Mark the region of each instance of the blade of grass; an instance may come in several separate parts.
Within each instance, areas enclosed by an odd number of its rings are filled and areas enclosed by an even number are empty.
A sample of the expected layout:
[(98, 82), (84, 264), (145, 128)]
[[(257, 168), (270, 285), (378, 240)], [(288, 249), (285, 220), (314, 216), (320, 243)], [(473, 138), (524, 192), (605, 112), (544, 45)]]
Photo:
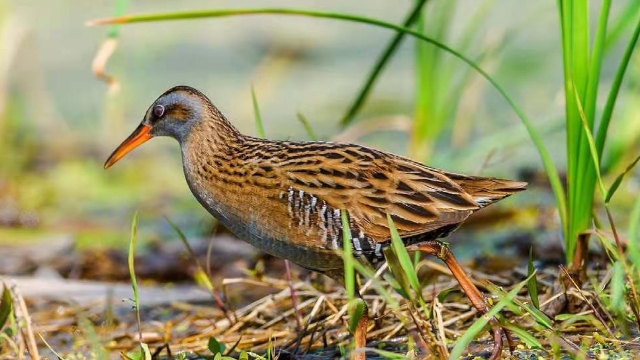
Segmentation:
[[(434, 144), (441, 133), (447, 120), (444, 115), (451, 104), (446, 102), (441, 89), (449, 87), (453, 74), (446, 71), (451, 69), (444, 65), (443, 60), (444, 53), (424, 42), (416, 38), (415, 47), (415, 75), (416, 82), (414, 120), (409, 143), (408, 156), (422, 162), (426, 162), (431, 155)], [(416, 30), (425, 36), (430, 33), (432, 38), (442, 42), (446, 39), (451, 24), (456, 2), (452, 0), (444, 2), (435, 2), (422, 12), (416, 23)]]
[(405, 354), (400, 354), (385, 350), (374, 348), (366, 348), (367, 353), (368, 352), (372, 352), (377, 354), (381, 357), (379, 358), (388, 359), (407, 359), (407, 355)]
[(66, 360), (66, 358), (61, 355), (52, 348), (51, 346), (42, 335), (40, 332), (37, 333), (41, 340), (45, 345), (48, 349), (50, 351), (55, 355), (58, 360)]
[(385, 274), (385, 278), (390, 285), (404, 298), (412, 302), (414, 298), (412, 287), (409, 282), (406, 272), (403, 271), (398, 256), (392, 247), (389, 247), (382, 250), (386, 261), (389, 266), (390, 273)]
[(305, 116), (301, 113), (299, 112), (296, 114), (298, 119), (303, 125), (309, 137), (312, 141), (316, 141), (319, 139), (318, 138), (314, 131), (312, 127)]
[[(401, 43), (406, 33), (399, 31), (389, 43), (372, 68), (356, 98), (346, 112), (340, 122), (341, 126), (346, 127), (354, 118), (359, 111), (366, 100), (378, 77)], [(411, 27), (418, 17), (424, 5), (428, 0), (417, 0), (414, 6), (403, 23), (403, 26), (407, 28)]]
[[(553, 321), (544, 313), (538, 309), (524, 302), (517, 298), (513, 298), (513, 304), (508, 304), (507, 306), (510, 310), (519, 315), (524, 311), (533, 317), (537, 324), (548, 330), (553, 330)], [(494, 294), (499, 298), (507, 296), (506, 292), (500, 288), (494, 285), (489, 283), (487, 286), (488, 290)], [(528, 279), (532, 274), (535, 279), (535, 272), (528, 276)]]
[[(116, 0), (115, 3), (114, 16), (118, 17), (123, 15), (127, 6), (129, 2), (129, 0)], [(117, 24), (113, 24), (115, 25), (110, 26), (107, 32), (107, 37), (110, 38), (117, 38), (119, 35), (121, 26)]]
[(173, 223), (169, 218), (165, 216), (165, 219), (184, 245), (191, 258), (196, 264), (197, 272), (195, 276), (197, 283), (204, 285), (211, 294), (217, 306), (222, 310), (230, 324), (234, 324), (236, 322), (235, 315), (226, 305), (216, 290), (213, 284), (210, 273), (204, 269), (198, 258), (189, 243), (185, 235), (178, 226)]
[(257, 99), (254, 88), (252, 85), (251, 90), (252, 100), (254, 112), (255, 119), (256, 133), (258, 137), (263, 138), (265, 137), (265, 133), (260, 113)]
[(489, 82), (507, 102), (521, 120), (537, 150), (553, 191), (563, 229), (567, 227), (567, 209), (564, 189), (558, 173), (539, 133), (524, 112), (508, 94), (500, 84), (474, 62), (459, 52), (440, 42), (407, 28), (379, 20), (354, 15), (299, 9), (264, 8), (257, 9), (209, 10), (152, 14), (130, 15), (117, 18), (96, 20), (90, 21), (87, 25), (103, 25), (115, 23), (124, 24), (143, 22), (178, 20), (231, 16), (269, 14), (292, 15), (337, 19), (372, 25), (402, 32), (430, 43), (450, 53), (464, 62), (475, 70)]
[(596, 135), (596, 147), (600, 156), (602, 156), (604, 146), (607, 136), (607, 132), (622, 82), (638, 40), (640, 33), (640, 16), (637, 20), (633, 34), (628, 43), (615, 75), (601, 118)]
[(518, 293), (529, 281), (531, 277), (529, 277), (518, 284), (503, 297), (496, 305), (492, 307), (488, 313), (484, 315), (474, 322), (456, 342), (450, 354), (449, 359), (458, 359), (462, 358), (464, 352), (467, 347), (485, 327), (491, 318), (497, 315), (507, 304), (511, 303)]
[(3, 281), (3, 289), (2, 296), (0, 300), (0, 330), (3, 328), (13, 309), (13, 304), (11, 294), (7, 285)]
[(605, 45), (605, 51), (609, 50), (620, 38), (626, 29), (633, 24), (634, 19), (640, 14), (640, 2), (636, 1), (629, 1), (626, 6), (624, 10), (620, 11), (617, 18), (612, 22), (613, 24), (610, 31), (608, 31), (607, 37)]
[(341, 218), (343, 233), (343, 250), (342, 254), (344, 265), (345, 287), (347, 291), (348, 304), (348, 311), (350, 315), (349, 329), (353, 334), (364, 311), (364, 305), (363, 300), (359, 297), (360, 293), (356, 298), (356, 280), (355, 263), (357, 262), (354, 258), (353, 253), (352, 242), (348, 215), (346, 210), (341, 210)]
[(342, 255), (344, 263), (345, 281), (345, 288), (347, 292), (348, 300), (351, 301), (355, 296), (355, 281), (354, 260), (351, 243), (351, 237), (349, 221), (347, 212), (345, 210), (341, 210), (341, 218), (343, 233), (343, 251)]
[(109, 360), (109, 357), (104, 347), (101, 343), (98, 334), (95, 329), (92, 323), (85, 317), (80, 314), (77, 321), (78, 325), (85, 337), (87, 338), (90, 345), (90, 354), (98, 360)]
[(632, 163), (628, 165), (624, 171), (618, 175), (610, 187), (606, 194), (605, 199), (605, 203), (607, 204), (609, 203), (611, 198), (617, 190), (623, 179), (626, 174), (632, 170), (639, 161), (640, 159), (640, 154)]
[[(592, 134), (590, 125), (588, 124), (588, 120), (582, 106), (579, 96), (577, 92), (574, 87), (575, 103), (580, 116), (581, 123), (584, 134), (583, 135), (586, 139), (588, 146), (589, 152), (591, 156), (593, 172), (597, 181), (600, 191), (603, 197), (605, 197), (607, 193), (603, 182), (600, 173), (599, 155), (598, 155), (596, 146), (595, 141)], [(587, 177), (591, 175), (585, 174), (584, 177)]]
[(131, 284), (133, 292), (133, 299), (136, 313), (136, 317), (138, 326), (138, 333), (140, 345), (140, 353), (143, 354), (144, 352), (142, 340), (141, 318), (140, 313), (140, 305), (138, 288), (137, 279), (135, 273), (134, 258), (135, 260), (135, 251), (137, 243), (137, 222), (138, 214), (137, 210), (134, 214), (131, 225), (131, 231), (129, 248), (128, 257), (128, 266), (130, 277)]
[(636, 279), (640, 279), (640, 210), (640, 196), (636, 198), (635, 203), (631, 211), (629, 218), (629, 224), (627, 233), (629, 238), (629, 258), (635, 268), (636, 272)]
[(610, 297), (609, 308), (617, 317), (626, 315), (625, 297), (625, 293), (624, 289), (625, 283), (625, 276), (624, 269), (620, 261), (616, 261), (613, 265), (613, 275), (611, 279)]
[(536, 309), (539, 309), (539, 305), (538, 290), (537, 280), (536, 276), (531, 276), (535, 274), (535, 269), (533, 263), (533, 249), (531, 246), (530, 248), (528, 264), (528, 275), (531, 279), (528, 285), (528, 290), (532, 303)]
[(507, 322), (504, 324), (504, 328), (508, 330), (517, 335), (520, 339), (522, 341), (530, 348), (541, 349), (543, 348), (542, 343), (533, 335), (526, 329), (519, 327)]
[(387, 219), (390, 232), (392, 247), (399, 261), (402, 271), (406, 276), (407, 280), (409, 283), (421, 305), (423, 305), (424, 301), (421, 290), (421, 286), (411, 259), (390, 215), (387, 212)]

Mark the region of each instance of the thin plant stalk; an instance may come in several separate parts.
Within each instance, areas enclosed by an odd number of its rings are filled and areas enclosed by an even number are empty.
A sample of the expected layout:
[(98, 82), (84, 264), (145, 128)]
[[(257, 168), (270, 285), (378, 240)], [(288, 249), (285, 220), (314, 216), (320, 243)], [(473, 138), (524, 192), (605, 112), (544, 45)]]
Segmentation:
[[(401, 43), (406, 33), (404, 32), (398, 32), (389, 43), (372, 68), (364, 84), (353, 102), (340, 122), (340, 124), (344, 127), (351, 123), (364, 104), (377, 79)], [(428, 0), (417, 0), (414, 6), (409, 13), (406, 19), (403, 23), (403, 26), (408, 28), (412, 26), (417, 19), (423, 7)]]

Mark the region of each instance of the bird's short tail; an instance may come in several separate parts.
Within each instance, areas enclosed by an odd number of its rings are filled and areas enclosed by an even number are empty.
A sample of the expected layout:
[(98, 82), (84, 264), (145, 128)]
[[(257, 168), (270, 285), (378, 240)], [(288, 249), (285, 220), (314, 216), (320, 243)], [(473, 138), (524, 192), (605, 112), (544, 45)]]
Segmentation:
[(527, 183), (523, 182), (499, 179), (493, 178), (477, 177), (462, 175), (453, 175), (449, 174), (449, 177), (463, 188), (466, 192), (470, 194), (473, 198), (481, 207), (485, 207), (517, 192), (525, 190)]

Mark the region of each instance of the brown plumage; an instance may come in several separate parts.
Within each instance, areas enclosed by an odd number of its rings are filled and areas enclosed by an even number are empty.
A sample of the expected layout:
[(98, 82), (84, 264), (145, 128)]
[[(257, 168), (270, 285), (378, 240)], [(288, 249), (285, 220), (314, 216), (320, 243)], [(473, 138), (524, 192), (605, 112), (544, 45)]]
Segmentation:
[[(415, 250), (444, 254), (441, 243), (434, 241), (452, 232), (473, 212), (523, 189), (526, 184), (521, 182), (455, 174), (432, 168), (402, 157), (359, 145), (324, 142), (275, 141), (245, 136), (238, 132), (203, 94), (192, 88), (182, 86), (171, 89), (157, 99), (148, 110), (141, 125), (111, 156), (104, 167), (109, 167), (129, 151), (153, 136), (170, 136), (178, 140), (181, 146), (185, 176), (193, 194), (208, 211), (238, 236), (264, 251), (340, 280), (343, 276), (341, 211), (346, 211), (349, 217), (354, 255), (364, 263), (375, 267), (384, 260), (383, 249), (391, 243), (387, 214), (391, 216), (404, 242)], [(487, 312), (484, 298), (470, 282), (464, 283), (464, 271), (451, 269), (479, 311)], [(442, 259), (449, 265), (456, 262), (451, 255)], [(494, 325), (494, 338), (498, 341)]]

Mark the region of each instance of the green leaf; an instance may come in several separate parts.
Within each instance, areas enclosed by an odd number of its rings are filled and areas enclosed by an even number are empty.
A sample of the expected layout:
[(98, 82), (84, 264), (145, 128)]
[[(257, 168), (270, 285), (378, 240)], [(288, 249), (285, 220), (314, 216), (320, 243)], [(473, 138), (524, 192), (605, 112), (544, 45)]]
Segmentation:
[(602, 156), (604, 146), (607, 136), (609, 125), (618, 96), (619, 91), (634, 50), (640, 35), (640, 18), (638, 18), (632, 35), (618, 66), (615, 77), (610, 89), (609, 93), (601, 118), (596, 137), (596, 146), (599, 154)]
[[(124, 14), (125, 10), (126, 7), (129, 2), (129, 0), (116, 0), (116, 5), (114, 11), (114, 16), (121, 16)], [(116, 38), (119, 36), (120, 30), (120, 25), (115, 24), (115, 25), (110, 26), (107, 33), (107, 37), (110, 38)]]
[(257, 99), (254, 88), (252, 85), (251, 89), (252, 101), (254, 112), (256, 131), (257, 136), (263, 138), (265, 137), (265, 133), (261, 117)]
[(613, 275), (611, 279), (611, 298), (609, 306), (610, 310), (614, 313), (620, 315), (625, 313), (625, 278), (624, 269), (620, 261), (616, 261), (613, 265)]
[(303, 125), (309, 137), (312, 141), (316, 141), (319, 139), (318, 138), (310, 124), (307, 119), (302, 113), (299, 112), (296, 114), (298, 119)]
[(225, 347), (225, 345), (221, 343), (214, 337), (210, 337), (208, 341), (208, 342), (207, 346), (210, 352), (215, 355), (224, 353)]
[(89, 346), (88, 353), (94, 354), (94, 358), (101, 360), (108, 360), (109, 357), (104, 347), (101, 342), (98, 334), (93, 324), (82, 314), (78, 314), (78, 320), (77, 318), (78, 325), (81, 330), (83, 334), (85, 339), (88, 340)]
[(607, 192), (605, 199), (605, 204), (609, 203), (611, 198), (617, 190), (623, 179), (626, 174), (633, 169), (640, 159), (640, 155), (636, 157), (634, 161), (629, 165), (627, 167), (622, 173), (618, 175), (612, 184)]
[(387, 218), (390, 232), (392, 247), (397, 257), (402, 270), (408, 281), (411, 287), (419, 299), (422, 299), (422, 290), (415, 268), (413, 267), (413, 263), (400, 236), (390, 215), (387, 212)]
[(56, 351), (50, 345), (42, 335), (40, 332), (37, 333), (40, 338), (40, 339), (45, 345), (48, 349), (50, 351), (54, 354), (57, 359), (58, 360), (67, 360), (66, 358), (61, 355)]
[[(533, 306), (529, 304), (525, 303), (517, 298), (514, 298), (512, 303), (507, 304), (507, 308), (508, 308), (515, 313), (521, 313), (521, 310), (523, 310), (531, 315), (535, 319), (537, 323), (543, 326), (548, 329), (552, 329), (553, 322), (548, 316), (538, 309)], [(500, 288), (492, 284), (488, 284), (488, 288), (492, 293), (496, 294), (500, 298), (506, 297), (507, 293)], [(527, 278), (530, 279), (531, 275)], [(535, 276), (535, 273), (532, 275)]]
[(137, 282), (135, 271), (134, 261), (135, 257), (135, 252), (137, 241), (137, 223), (138, 213), (137, 210), (134, 214), (131, 225), (131, 231), (129, 248), (128, 257), (128, 265), (131, 283), (133, 291), (135, 305), (136, 309), (139, 309), (139, 298)]
[(387, 263), (392, 276), (388, 274), (383, 275), (385, 278), (399, 294), (409, 301), (413, 301), (413, 293), (406, 274), (403, 270), (397, 255), (394, 251), (392, 247), (388, 247), (383, 250), (383, 252)]
[(504, 307), (513, 302), (513, 300), (519, 292), (530, 279), (529, 277), (518, 284), (501, 299), (494, 307), (490, 309), (488, 313), (482, 316), (472, 324), (469, 328), (456, 342), (450, 354), (449, 359), (453, 359), (456, 360), (461, 358), (466, 348), (488, 323), (490, 318), (495, 317)]
[(185, 246), (191, 257), (195, 262), (197, 270), (194, 274), (194, 279), (198, 285), (203, 285), (210, 292), (213, 294), (215, 290), (211, 279), (201, 264), (182, 230), (176, 225), (167, 217), (165, 215), (165, 219), (173, 230), (178, 236), (181, 241)]
[[(378, 59), (377, 59), (360, 91), (355, 99), (340, 122), (340, 124), (344, 127), (352, 121), (363, 105), (378, 77), (401, 43), (406, 33), (401, 31), (399, 31), (389, 43)], [(418, 0), (409, 13), (403, 24), (405, 28), (410, 28), (413, 23), (417, 20), (424, 5), (428, 0)]]
[(344, 265), (345, 287), (349, 302), (351, 302), (355, 297), (356, 286), (355, 283), (355, 273), (354, 264), (355, 260), (353, 256), (353, 249), (351, 243), (351, 234), (348, 216), (346, 210), (341, 210), (341, 216), (343, 239), (343, 259)]
[(7, 285), (3, 283), (3, 289), (2, 296), (0, 300), (0, 330), (3, 328), (13, 309), (12, 297)]
[(454, 287), (451, 287), (440, 292), (437, 297), (439, 302), (443, 303), (445, 300), (451, 293), (458, 292), (458, 289)]
[(350, 314), (349, 329), (350, 332), (353, 333), (355, 332), (356, 328), (364, 313), (365, 307), (364, 300), (360, 298), (356, 297), (349, 302), (348, 309), (348, 313)]
[(506, 322), (504, 325), (505, 328), (509, 330), (513, 333), (517, 335), (528, 347), (533, 348), (539, 349), (543, 348), (541, 342), (536, 339), (529, 331), (513, 324)]
[(381, 358), (386, 359), (407, 359), (407, 355), (403, 354), (400, 354), (389, 351), (376, 348), (367, 348), (367, 352), (372, 352), (378, 354)]
[(530, 248), (528, 264), (528, 275), (531, 279), (528, 285), (528, 290), (532, 303), (536, 309), (539, 309), (538, 286), (537, 281), (537, 277), (533, 274), (535, 274), (535, 269), (533, 263), (533, 249), (531, 246)]

